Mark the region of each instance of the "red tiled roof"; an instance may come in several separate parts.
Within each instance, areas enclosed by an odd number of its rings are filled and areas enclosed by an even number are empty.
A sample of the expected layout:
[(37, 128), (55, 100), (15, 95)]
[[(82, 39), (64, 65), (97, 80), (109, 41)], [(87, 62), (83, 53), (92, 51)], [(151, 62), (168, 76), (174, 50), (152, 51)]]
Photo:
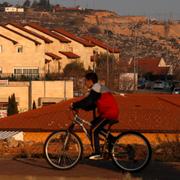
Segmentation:
[(33, 42), (37, 45), (41, 45), (41, 43), (31, 38), (20, 33), (9, 28), (5, 26), (0, 25), (2, 26), (2, 27), (10, 31), (23, 37)]
[(60, 51), (58, 52), (66, 56), (67, 58), (74, 59), (80, 58), (81, 57), (77, 55), (72, 52), (68, 52)]
[(96, 45), (102, 48), (107, 50), (111, 53), (120, 53), (119, 49), (110, 47), (110, 46), (99, 40), (93, 37), (89, 36), (83, 36), (84, 39), (94, 44), (95, 45)]
[(28, 33), (41, 39), (44, 40), (45, 43), (51, 43), (54, 42), (45, 37), (39, 34), (27, 29), (20, 25), (15, 23), (8, 23), (6, 26), (9, 24), (19, 29)]
[(53, 33), (47, 29), (45, 29), (45, 28), (33, 23), (28, 23), (30, 24), (24, 25), (26, 26), (24, 27), (29, 26), (35, 29), (48, 35), (58, 40), (63, 43), (69, 43), (72, 42), (62, 36), (58, 35), (54, 33)]
[[(138, 68), (144, 72), (152, 72), (154, 74), (167, 74), (169, 70), (169, 67), (160, 67), (158, 66), (160, 61), (160, 58), (156, 58), (148, 57), (147, 58), (137, 59), (136, 60)], [(130, 65), (132, 68), (133, 64), (133, 60)]]
[(58, 29), (54, 29), (51, 31), (58, 32), (56, 33), (61, 34), (69, 38), (78, 42), (82, 44), (86, 47), (94, 47), (94, 45), (90, 42), (89, 42), (84, 39), (80, 38), (69, 32), (68, 32), (61, 28), (56, 28)]
[(45, 54), (53, 59), (57, 60), (60, 59), (61, 59), (61, 57), (53, 53), (47, 52)]
[(0, 36), (10, 41), (14, 44), (17, 44), (18, 42), (8, 37), (1, 34), (0, 35)]
[[(176, 132), (180, 133), (180, 95), (153, 94), (128, 94), (124, 96), (116, 95), (116, 99), (118, 103), (120, 112), (119, 119), (119, 124), (114, 125), (114, 129), (121, 130), (136, 130), (142, 132), (170, 132), (174, 133)], [(0, 120), (0, 130), (6, 130), (39, 131), (46, 131), (57, 130), (62, 128), (66, 128), (71, 122), (72, 117), (69, 110), (70, 103), (77, 100), (76, 98), (56, 104), (47, 106), (37, 109), (26, 112), (16, 115), (10, 116)], [(80, 111), (80, 116), (88, 120), (92, 120), (92, 114), (89, 112)]]

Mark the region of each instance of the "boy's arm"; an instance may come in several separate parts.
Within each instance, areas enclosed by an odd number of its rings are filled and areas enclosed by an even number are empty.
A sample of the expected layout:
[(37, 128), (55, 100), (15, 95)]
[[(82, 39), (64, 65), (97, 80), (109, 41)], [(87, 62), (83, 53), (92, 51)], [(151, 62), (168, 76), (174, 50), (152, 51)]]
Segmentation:
[(101, 94), (102, 93), (99, 93), (93, 90), (91, 90), (89, 95), (83, 99), (79, 101), (73, 103), (72, 105), (73, 109), (83, 109), (87, 111), (95, 109), (96, 105), (96, 101), (100, 98)]

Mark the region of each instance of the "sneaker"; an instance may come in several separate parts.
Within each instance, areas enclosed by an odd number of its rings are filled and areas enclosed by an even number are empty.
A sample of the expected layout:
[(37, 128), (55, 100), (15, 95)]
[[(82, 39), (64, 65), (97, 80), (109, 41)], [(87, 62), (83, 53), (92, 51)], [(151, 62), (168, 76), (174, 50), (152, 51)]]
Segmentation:
[(94, 160), (98, 160), (103, 159), (101, 155), (99, 154), (94, 154), (90, 156), (89, 155), (89, 159)]

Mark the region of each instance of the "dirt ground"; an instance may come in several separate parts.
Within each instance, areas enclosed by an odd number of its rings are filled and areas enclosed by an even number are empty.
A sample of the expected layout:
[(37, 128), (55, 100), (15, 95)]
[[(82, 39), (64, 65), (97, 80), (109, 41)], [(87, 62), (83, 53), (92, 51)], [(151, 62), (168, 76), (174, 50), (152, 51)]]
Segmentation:
[(53, 169), (44, 159), (30, 159), (24, 158), (26, 159), (18, 159), (10, 160), (0, 159), (0, 179), (6, 180), (7, 179), (13, 178), (13, 180), (19, 179), (26, 180), (43, 180), (49, 179), (53, 180), (80, 179), (98, 179), (102, 180), (107, 179), (115, 179), (130, 180), (128, 179), (137, 180), (175, 180), (179, 180), (180, 174), (180, 162), (173, 163), (151, 162), (145, 169), (140, 172), (131, 174), (123, 172), (119, 169), (110, 161), (101, 161), (83, 160), (75, 167), (69, 170), (63, 171)]

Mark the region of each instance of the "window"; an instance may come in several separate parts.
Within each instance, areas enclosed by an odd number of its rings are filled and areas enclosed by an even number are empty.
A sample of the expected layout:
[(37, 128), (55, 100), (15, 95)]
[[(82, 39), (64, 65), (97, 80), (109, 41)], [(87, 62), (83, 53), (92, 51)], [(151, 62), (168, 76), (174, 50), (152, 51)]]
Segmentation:
[(14, 74), (22, 74), (22, 69), (14, 69)]
[(32, 76), (38, 76), (39, 74), (39, 69), (37, 68), (25, 68), (21, 67), (23, 68), (15, 68), (14, 70), (14, 74), (17, 75)]
[(3, 46), (1, 45), (0, 45), (0, 52), (1, 54), (3, 50)]
[(17, 48), (17, 52), (20, 53), (24, 52), (23, 51), (23, 46), (18, 46)]
[(69, 47), (70, 52), (73, 52), (73, 47)]

